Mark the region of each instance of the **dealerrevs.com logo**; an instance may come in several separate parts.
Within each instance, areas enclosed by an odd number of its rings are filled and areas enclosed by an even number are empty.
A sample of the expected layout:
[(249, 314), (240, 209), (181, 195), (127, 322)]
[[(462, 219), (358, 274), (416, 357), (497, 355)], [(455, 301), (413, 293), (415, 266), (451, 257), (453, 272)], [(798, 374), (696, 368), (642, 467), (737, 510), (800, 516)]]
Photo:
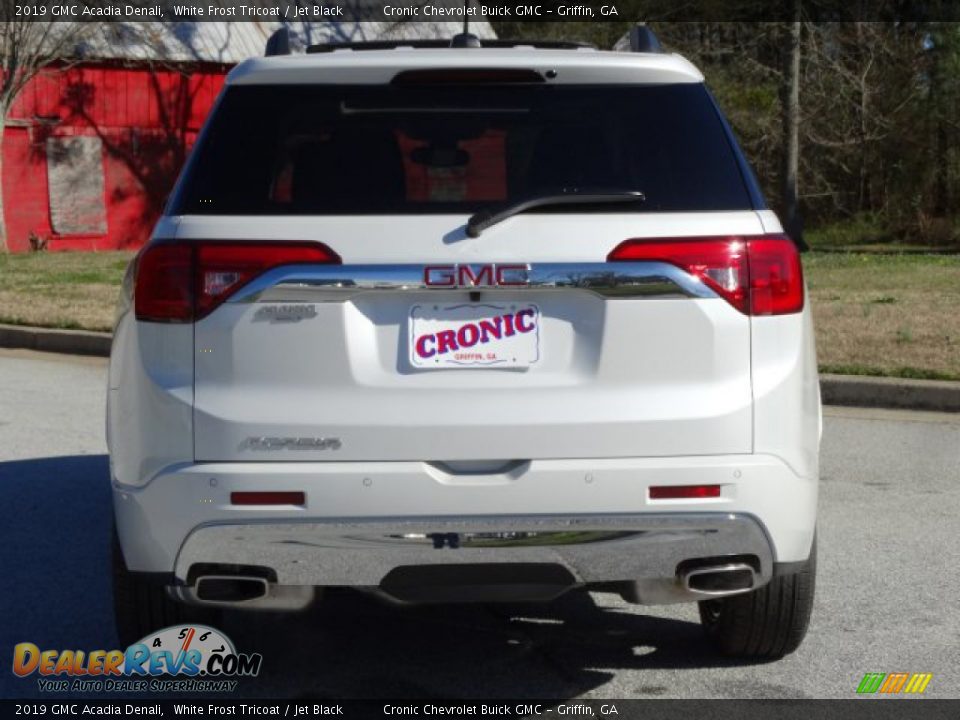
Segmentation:
[(37, 676), (39, 690), (45, 692), (230, 692), (236, 689), (238, 677), (256, 677), (260, 671), (263, 657), (258, 653), (238, 653), (230, 639), (220, 631), (202, 624), (169, 627), (147, 636), (123, 650), (41, 650), (37, 645), (27, 642), (17, 644), (14, 649), (13, 673), (22, 678)]

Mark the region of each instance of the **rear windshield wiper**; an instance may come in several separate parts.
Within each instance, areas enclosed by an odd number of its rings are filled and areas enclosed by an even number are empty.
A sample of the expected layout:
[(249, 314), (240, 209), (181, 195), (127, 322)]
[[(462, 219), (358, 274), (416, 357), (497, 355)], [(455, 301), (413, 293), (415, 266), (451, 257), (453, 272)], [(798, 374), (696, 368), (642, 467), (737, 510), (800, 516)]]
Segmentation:
[(533, 208), (553, 205), (576, 204), (604, 204), (644, 202), (646, 198), (643, 192), (635, 190), (623, 190), (613, 191), (571, 189), (556, 193), (533, 197), (482, 210), (471, 216), (466, 227), (466, 234), (470, 237), (478, 237), (483, 230), (512, 216)]

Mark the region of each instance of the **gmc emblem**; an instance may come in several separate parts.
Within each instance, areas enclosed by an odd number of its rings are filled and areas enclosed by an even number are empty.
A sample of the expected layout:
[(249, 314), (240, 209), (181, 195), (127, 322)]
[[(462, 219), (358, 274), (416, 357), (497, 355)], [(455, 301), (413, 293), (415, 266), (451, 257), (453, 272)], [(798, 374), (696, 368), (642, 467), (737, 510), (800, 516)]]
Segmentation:
[(494, 264), (467, 264), (429, 265), (424, 267), (423, 282), (425, 286), (449, 288), (460, 287), (521, 287), (529, 284), (529, 266), (525, 264)]

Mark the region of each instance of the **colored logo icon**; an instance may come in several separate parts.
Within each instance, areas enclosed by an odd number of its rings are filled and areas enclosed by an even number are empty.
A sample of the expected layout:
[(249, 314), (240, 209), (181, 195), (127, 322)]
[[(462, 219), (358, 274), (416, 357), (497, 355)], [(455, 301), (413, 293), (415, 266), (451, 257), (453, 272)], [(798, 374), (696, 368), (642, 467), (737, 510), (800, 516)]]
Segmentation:
[(931, 673), (910, 673), (900, 672), (898, 673), (866, 673), (855, 691), (859, 694), (923, 694), (933, 676)]

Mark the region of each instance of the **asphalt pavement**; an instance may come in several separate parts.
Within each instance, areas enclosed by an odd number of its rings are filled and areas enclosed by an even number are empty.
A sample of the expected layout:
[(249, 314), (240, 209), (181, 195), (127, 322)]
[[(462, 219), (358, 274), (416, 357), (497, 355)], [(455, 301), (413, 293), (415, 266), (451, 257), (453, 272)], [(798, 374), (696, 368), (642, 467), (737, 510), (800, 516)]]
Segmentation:
[[(827, 408), (823, 441), (818, 590), (810, 632), (800, 651), (776, 663), (740, 664), (718, 657), (703, 641), (695, 606), (636, 607), (607, 594), (573, 593), (547, 606), (440, 606), (409, 609), (388, 606), (351, 592), (331, 593), (319, 607), (300, 615), (228, 614), (220, 626), (241, 651), (264, 654), (261, 677), (244, 681), (239, 694), (249, 697), (414, 697), (422, 699), (503, 698), (851, 698), (865, 672), (933, 672), (926, 697), (960, 698), (960, 521), (960, 414)], [(0, 697), (40, 697), (35, 679), (19, 680), (9, 671), (13, 644), (29, 640), (44, 649), (109, 649), (115, 647), (108, 568), (110, 519), (108, 464), (103, 436), (106, 365), (103, 359), (0, 350), (0, 507), (6, 512), (0, 549)]]

